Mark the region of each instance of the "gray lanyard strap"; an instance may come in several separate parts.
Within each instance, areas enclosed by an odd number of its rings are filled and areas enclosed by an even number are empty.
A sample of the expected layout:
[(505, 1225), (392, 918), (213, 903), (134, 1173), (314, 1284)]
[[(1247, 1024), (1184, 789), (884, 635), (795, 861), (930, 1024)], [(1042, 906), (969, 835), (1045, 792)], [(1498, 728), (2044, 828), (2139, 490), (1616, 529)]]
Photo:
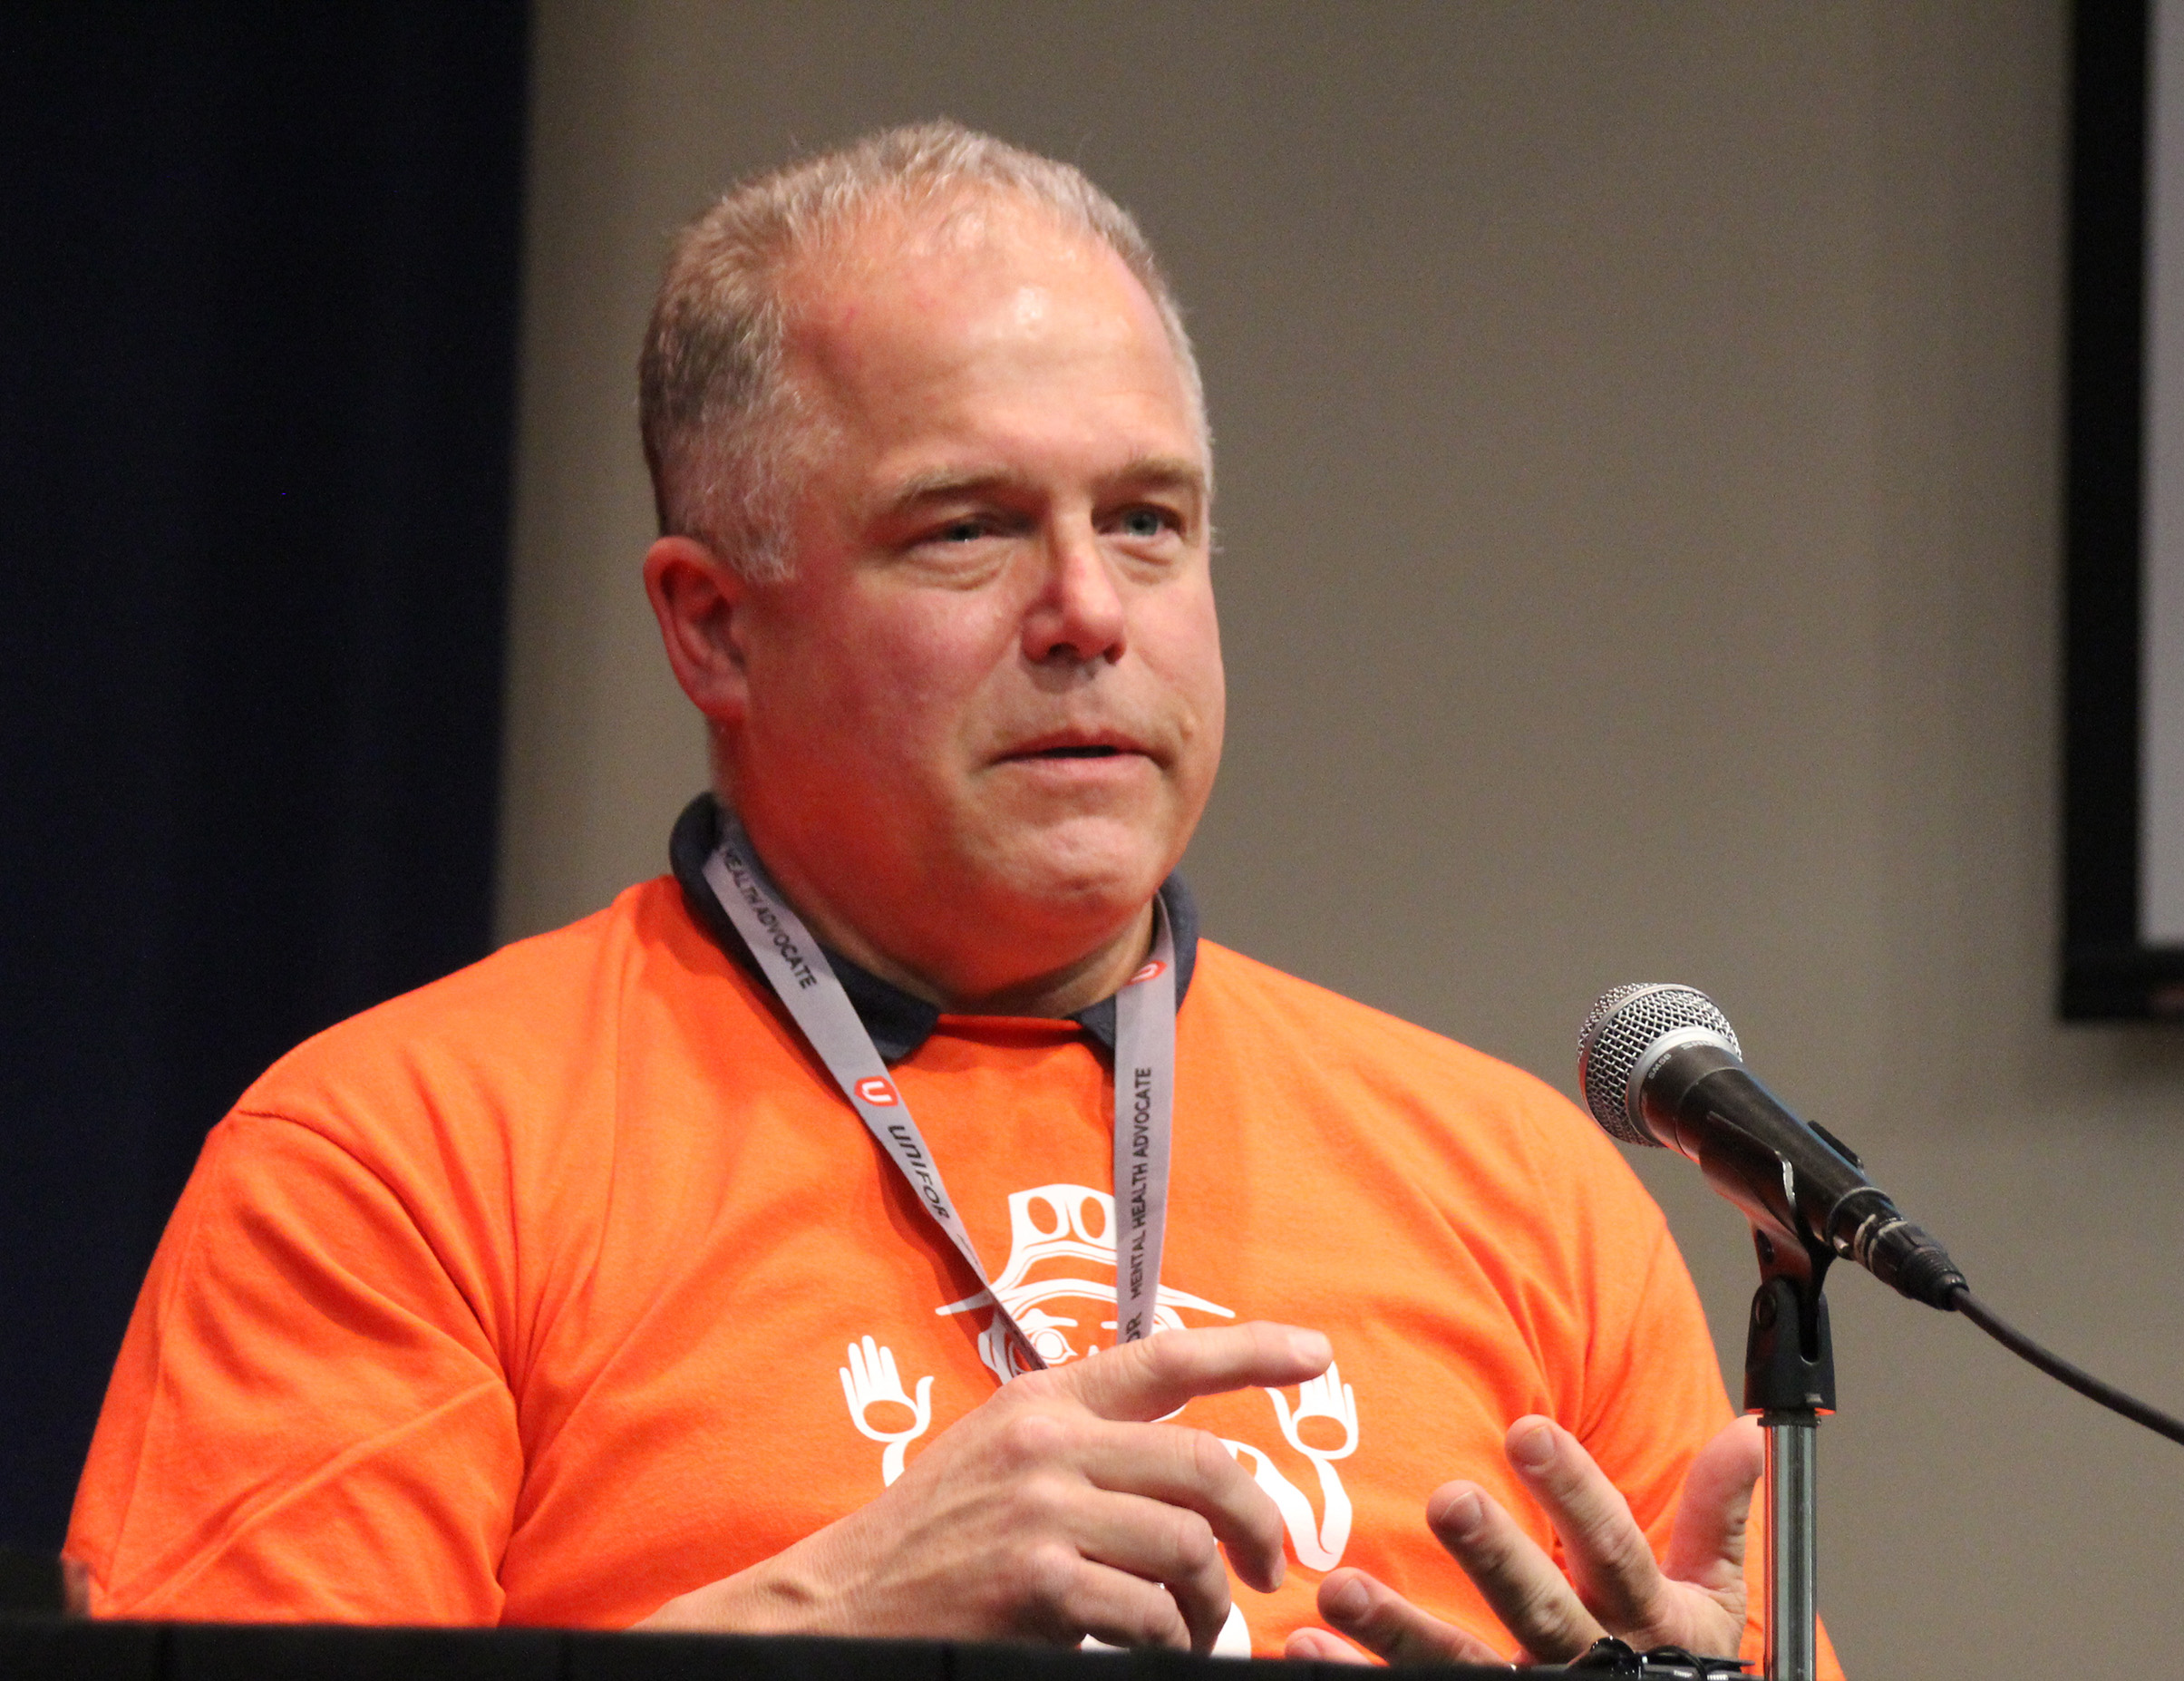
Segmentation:
[[(703, 870), (716, 899), (744, 939), (762, 972), (862, 1121), (984, 1287), (1006, 1333), (1013, 1370), (1043, 1369), (1045, 1364), (992, 1283), (907, 1105), (821, 949), (766, 875), (736, 819), (723, 811), (721, 840)], [(1117, 1250), (1117, 1343), (1141, 1338), (1154, 1330), (1164, 1227), (1175, 1064), (1175, 983), (1173, 942), (1164, 907), (1156, 899), (1154, 951), (1116, 996), (1117, 1025), (1114, 1089), (1114, 1234)]]
[(1113, 1190), (1117, 1277), (1117, 1343), (1137, 1340), (1155, 1330), (1167, 1199), (1176, 1057), (1175, 954), (1166, 908), (1156, 897), (1152, 955), (1116, 996), (1116, 1040), (1114, 1064)]

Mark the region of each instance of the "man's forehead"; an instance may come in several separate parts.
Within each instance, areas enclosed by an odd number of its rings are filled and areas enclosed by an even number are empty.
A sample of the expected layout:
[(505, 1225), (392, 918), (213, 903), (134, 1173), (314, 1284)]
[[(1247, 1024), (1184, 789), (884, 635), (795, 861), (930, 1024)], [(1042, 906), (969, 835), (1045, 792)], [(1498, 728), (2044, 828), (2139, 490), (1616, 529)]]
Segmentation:
[(877, 206), (829, 231), (826, 245), (784, 276), (779, 293), (787, 315), (788, 372), (837, 471), (848, 473), (860, 521), (972, 490), (1029, 491), (1034, 457), (1096, 480), (1095, 496), (1130, 485), (1185, 495), (1202, 508), (1210, 500), (1210, 463), (1192, 379), (1160, 306), (1112, 246), (1044, 205), (986, 190), (941, 201)]

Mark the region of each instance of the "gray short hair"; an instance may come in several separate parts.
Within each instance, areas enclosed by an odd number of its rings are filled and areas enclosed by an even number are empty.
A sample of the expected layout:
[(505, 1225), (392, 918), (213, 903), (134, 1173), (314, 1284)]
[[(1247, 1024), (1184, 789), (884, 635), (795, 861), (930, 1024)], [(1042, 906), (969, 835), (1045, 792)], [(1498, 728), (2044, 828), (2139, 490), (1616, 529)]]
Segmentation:
[(787, 268), (875, 208), (890, 204), (911, 211), (979, 192), (1018, 196), (1111, 248), (1150, 295), (1177, 357), (1199, 432), (1206, 436), (1202, 383), (1175, 297), (1135, 220), (1079, 170), (946, 120), (891, 129), (739, 183), (677, 236), (654, 308), (639, 362), (640, 422), (661, 531), (703, 540), (747, 579), (773, 581), (790, 572), (788, 516), (818, 440), (809, 398), (783, 374), (789, 313), (780, 286)]

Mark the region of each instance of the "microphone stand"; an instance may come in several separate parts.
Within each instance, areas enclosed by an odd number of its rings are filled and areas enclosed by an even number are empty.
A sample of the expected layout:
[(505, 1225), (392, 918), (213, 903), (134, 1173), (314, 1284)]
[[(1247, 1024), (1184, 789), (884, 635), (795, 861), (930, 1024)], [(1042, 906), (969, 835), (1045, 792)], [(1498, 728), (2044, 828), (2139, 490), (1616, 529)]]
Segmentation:
[(1831, 1337), (1822, 1285), (1832, 1253), (1801, 1232), (1765, 1229), (1755, 1219), (1752, 1230), (1762, 1278), (1751, 1308), (1745, 1364), (1744, 1410), (1758, 1414), (1766, 1433), (1765, 1482), (1765, 1681), (1815, 1681), (1817, 1658), (1815, 1453), (1819, 1420), (1836, 1408)]

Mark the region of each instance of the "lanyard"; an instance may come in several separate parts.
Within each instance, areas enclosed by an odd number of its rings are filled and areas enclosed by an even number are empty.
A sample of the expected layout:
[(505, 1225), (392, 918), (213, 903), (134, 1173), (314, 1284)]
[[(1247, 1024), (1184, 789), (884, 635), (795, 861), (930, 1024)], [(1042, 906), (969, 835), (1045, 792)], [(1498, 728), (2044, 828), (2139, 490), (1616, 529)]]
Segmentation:
[[(705, 879), (791, 1015), (858, 1114), (985, 1289), (1005, 1328), (1012, 1371), (1043, 1369), (1045, 1363), (996, 1291), (946, 1189), (938, 1169), (880, 1055), (820, 947), (767, 876), (735, 817), (723, 808), (720, 841), (704, 867)], [(1117, 1344), (1141, 1338), (1155, 1329), (1165, 1219), (1175, 1066), (1175, 958), (1166, 907), (1156, 899), (1153, 953), (1117, 995), (1114, 1074), (1113, 1231), (1117, 1270)]]

